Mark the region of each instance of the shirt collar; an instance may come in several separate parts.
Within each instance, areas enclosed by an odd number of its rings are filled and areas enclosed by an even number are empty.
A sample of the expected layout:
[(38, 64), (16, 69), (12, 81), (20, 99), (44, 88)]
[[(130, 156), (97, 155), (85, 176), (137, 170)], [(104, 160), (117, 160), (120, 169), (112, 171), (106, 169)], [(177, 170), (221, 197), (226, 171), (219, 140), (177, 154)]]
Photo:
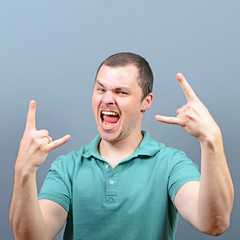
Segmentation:
[(99, 143), (101, 139), (100, 135), (98, 135), (87, 145), (83, 146), (83, 155), (85, 158), (89, 158), (91, 156), (95, 157), (95, 158), (103, 160), (99, 153), (98, 148)]
[(161, 145), (156, 141), (152, 138), (148, 132), (149, 131), (142, 131), (143, 137), (143, 139), (139, 146), (136, 150), (132, 155), (139, 156), (137, 155), (146, 156), (153, 156), (161, 149)]
[[(152, 138), (148, 132), (149, 131), (142, 131), (143, 137), (142, 141), (134, 153), (130, 154), (132, 155), (127, 158), (128, 160), (138, 156), (153, 156), (158, 152), (159, 152), (161, 148), (161, 144), (160, 144)], [(101, 139), (101, 138), (98, 134), (92, 141), (90, 144), (84, 146), (83, 149), (83, 156), (86, 158), (88, 158), (92, 156), (95, 158), (102, 160), (104, 160), (100, 155), (98, 151), (98, 146)]]

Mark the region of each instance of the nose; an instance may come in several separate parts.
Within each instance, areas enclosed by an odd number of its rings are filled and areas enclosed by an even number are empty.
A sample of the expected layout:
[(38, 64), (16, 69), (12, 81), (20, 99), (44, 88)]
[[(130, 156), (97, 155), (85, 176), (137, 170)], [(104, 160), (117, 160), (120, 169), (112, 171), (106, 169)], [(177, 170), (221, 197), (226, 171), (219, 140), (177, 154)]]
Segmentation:
[(102, 99), (102, 103), (106, 104), (107, 105), (113, 105), (115, 102), (114, 96), (112, 92), (108, 91), (106, 91), (103, 95)]

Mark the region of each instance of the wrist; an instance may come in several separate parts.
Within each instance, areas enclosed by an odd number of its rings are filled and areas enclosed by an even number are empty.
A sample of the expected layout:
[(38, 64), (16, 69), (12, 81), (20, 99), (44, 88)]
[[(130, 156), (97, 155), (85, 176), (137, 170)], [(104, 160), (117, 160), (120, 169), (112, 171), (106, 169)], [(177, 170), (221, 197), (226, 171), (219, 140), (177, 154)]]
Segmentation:
[(220, 148), (218, 147), (223, 145), (223, 143), (222, 134), (220, 129), (217, 125), (217, 127), (207, 134), (206, 136), (202, 137), (199, 138), (200, 144), (202, 147), (206, 147), (211, 149)]
[(37, 168), (32, 166), (28, 166), (27, 164), (20, 164), (16, 161), (14, 170), (14, 174), (15, 178), (22, 179), (20, 178), (25, 179), (32, 176), (36, 176)]
[(24, 192), (26, 196), (25, 197), (28, 195), (29, 190), (28, 190), (30, 186), (35, 186), (36, 184), (36, 172), (29, 172), (22, 169), (15, 169), (14, 180), (14, 191), (17, 196), (23, 196)]

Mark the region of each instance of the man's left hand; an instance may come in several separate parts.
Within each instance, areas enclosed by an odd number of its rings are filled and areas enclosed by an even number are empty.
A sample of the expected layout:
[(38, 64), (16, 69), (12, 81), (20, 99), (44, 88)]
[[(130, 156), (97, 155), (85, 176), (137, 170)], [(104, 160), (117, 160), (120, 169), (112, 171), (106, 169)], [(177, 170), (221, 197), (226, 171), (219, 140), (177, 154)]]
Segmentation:
[(177, 117), (168, 117), (160, 115), (156, 115), (155, 118), (158, 121), (169, 124), (173, 124), (182, 126), (188, 133), (197, 138), (201, 141), (208, 140), (217, 135), (215, 134), (217, 133), (221, 135), (220, 130), (217, 124), (207, 109), (204, 105), (199, 99), (185, 78), (180, 72), (176, 76), (180, 84), (187, 99), (187, 103), (176, 111)]

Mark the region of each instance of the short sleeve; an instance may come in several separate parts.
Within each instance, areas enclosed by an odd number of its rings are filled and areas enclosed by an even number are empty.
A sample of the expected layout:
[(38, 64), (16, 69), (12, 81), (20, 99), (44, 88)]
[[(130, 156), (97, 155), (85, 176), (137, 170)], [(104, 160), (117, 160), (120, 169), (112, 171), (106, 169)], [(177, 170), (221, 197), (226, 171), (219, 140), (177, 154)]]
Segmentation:
[(176, 152), (173, 156), (171, 160), (171, 169), (169, 174), (168, 185), (168, 191), (171, 199), (174, 204), (174, 199), (177, 192), (184, 184), (190, 181), (200, 181), (200, 174), (198, 166), (192, 162), (192, 160), (188, 158), (184, 152), (176, 150)]
[(68, 212), (69, 212), (69, 208), (71, 201), (71, 186), (68, 171), (69, 173), (69, 171), (66, 164), (67, 160), (69, 163), (68, 159), (64, 159), (67, 157), (60, 157), (54, 161), (45, 179), (39, 195), (38, 199), (46, 199), (51, 200), (61, 205)]

